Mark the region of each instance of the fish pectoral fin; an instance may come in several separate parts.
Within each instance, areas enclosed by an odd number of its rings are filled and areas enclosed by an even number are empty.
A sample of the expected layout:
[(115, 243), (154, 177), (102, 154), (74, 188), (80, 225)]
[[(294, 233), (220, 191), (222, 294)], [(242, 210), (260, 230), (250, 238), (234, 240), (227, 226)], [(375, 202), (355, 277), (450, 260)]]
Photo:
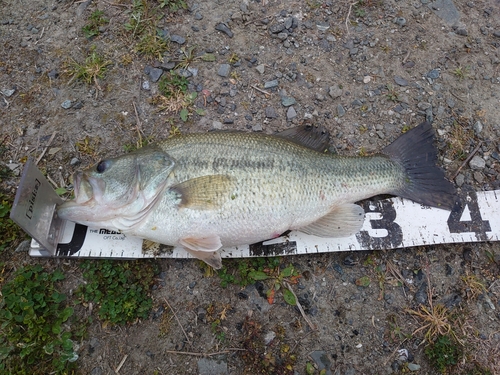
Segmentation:
[(278, 137), (285, 138), (295, 143), (300, 145), (317, 151), (322, 153), (328, 150), (328, 147), (330, 139), (330, 135), (324, 127), (320, 126), (306, 125), (294, 127), (281, 132), (277, 134)]
[(360, 231), (363, 225), (364, 219), (364, 211), (361, 206), (354, 204), (343, 204), (335, 207), (331, 212), (312, 223), (297, 230), (309, 234), (321, 237), (330, 237), (334, 238), (343, 237), (348, 237)]
[(234, 178), (226, 175), (209, 175), (191, 179), (178, 184), (170, 188), (180, 194), (181, 200), (179, 207), (195, 209), (207, 210), (219, 208), (222, 204), (231, 198), (235, 187), (235, 183)]
[(218, 236), (209, 236), (211, 237), (196, 238), (190, 237), (181, 239), (179, 242), (184, 248), (188, 252), (195, 257), (203, 261), (215, 269), (219, 269), (222, 268), (222, 262), (220, 254), (217, 250), (223, 246)]

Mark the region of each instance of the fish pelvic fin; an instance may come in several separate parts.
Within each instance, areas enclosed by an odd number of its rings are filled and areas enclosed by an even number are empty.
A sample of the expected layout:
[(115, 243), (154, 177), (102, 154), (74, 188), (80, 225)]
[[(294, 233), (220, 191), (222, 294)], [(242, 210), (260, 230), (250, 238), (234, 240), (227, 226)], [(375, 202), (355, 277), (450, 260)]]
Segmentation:
[(179, 242), (183, 247), (187, 251), (194, 257), (203, 261), (215, 269), (219, 269), (222, 268), (222, 260), (220, 255), (217, 250), (223, 246), (218, 236), (207, 236), (209, 237), (198, 238), (190, 237), (181, 239)]
[(303, 126), (294, 127), (281, 132), (275, 135), (279, 137), (284, 138), (295, 143), (322, 153), (326, 152), (328, 149), (330, 139), (330, 135), (323, 126), (305, 125), (301, 125)]
[(436, 165), (437, 157), (437, 150), (433, 143), (435, 136), (430, 122), (424, 122), (405, 133), (385, 148), (382, 152), (403, 167), (405, 175), (405, 180), (401, 187), (390, 193), (430, 206), (451, 210), (456, 201), (456, 190), (454, 185), (449, 181), (445, 177), (444, 171)]
[(321, 237), (334, 237), (332, 238), (348, 237), (360, 231), (364, 222), (364, 212), (363, 208), (355, 204), (342, 204), (337, 206), (329, 213), (318, 220), (304, 227), (297, 229), (300, 231), (309, 234)]
[(171, 189), (177, 192), (181, 197), (180, 208), (187, 208), (203, 210), (217, 209), (230, 199), (235, 188), (235, 183), (234, 178), (226, 175), (208, 175), (184, 181), (172, 187)]

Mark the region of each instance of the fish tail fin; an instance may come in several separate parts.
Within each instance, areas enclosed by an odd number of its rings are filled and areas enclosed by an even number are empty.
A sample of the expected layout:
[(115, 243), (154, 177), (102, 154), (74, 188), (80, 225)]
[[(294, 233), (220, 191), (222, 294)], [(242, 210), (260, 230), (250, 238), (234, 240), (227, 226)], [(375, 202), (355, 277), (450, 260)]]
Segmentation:
[(424, 122), (405, 133), (384, 149), (382, 153), (388, 156), (403, 167), (406, 175), (405, 182), (401, 187), (392, 193), (401, 197), (410, 199), (426, 205), (440, 208), (451, 209), (455, 203), (456, 199), (456, 191), (454, 185), (445, 178), (444, 171), (436, 165), (437, 157), (437, 150), (433, 143), (435, 138), (433, 129), (429, 122)]

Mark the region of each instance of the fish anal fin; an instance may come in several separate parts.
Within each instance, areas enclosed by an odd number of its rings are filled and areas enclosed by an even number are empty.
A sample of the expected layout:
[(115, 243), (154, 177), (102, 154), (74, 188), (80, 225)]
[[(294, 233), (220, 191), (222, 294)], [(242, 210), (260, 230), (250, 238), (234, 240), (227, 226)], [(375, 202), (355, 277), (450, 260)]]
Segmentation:
[(320, 237), (329, 237), (333, 238), (348, 237), (360, 231), (364, 222), (364, 212), (363, 208), (355, 204), (343, 204), (335, 207), (331, 212), (312, 223), (304, 227), (298, 229), (299, 231)]
[(179, 194), (181, 198), (181, 201), (178, 207), (205, 210), (216, 209), (223, 205), (227, 200), (231, 199), (231, 195), (235, 187), (234, 178), (226, 175), (207, 175), (187, 180), (176, 185), (171, 188)]
[(223, 246), (218, 236), (209, 236), (207, 237), (190, 237), (181, 239), (179, 242), (184, 248), (187, 251), (196, 258), (200, 259), (215, 269), (219, 269), (222, 268), (222, 262), (220, 254), (217, 250)]

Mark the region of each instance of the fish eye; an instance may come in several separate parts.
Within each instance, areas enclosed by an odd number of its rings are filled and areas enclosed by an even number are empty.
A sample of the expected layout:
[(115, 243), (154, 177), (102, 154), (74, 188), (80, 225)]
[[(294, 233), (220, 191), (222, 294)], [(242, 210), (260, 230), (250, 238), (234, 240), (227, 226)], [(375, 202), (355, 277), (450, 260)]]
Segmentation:
[(96, 171), (99, 173), (104, 173), (108, 166), (108, 164), (106, 160), (103, 160), (99, 162), (96, 167)]

